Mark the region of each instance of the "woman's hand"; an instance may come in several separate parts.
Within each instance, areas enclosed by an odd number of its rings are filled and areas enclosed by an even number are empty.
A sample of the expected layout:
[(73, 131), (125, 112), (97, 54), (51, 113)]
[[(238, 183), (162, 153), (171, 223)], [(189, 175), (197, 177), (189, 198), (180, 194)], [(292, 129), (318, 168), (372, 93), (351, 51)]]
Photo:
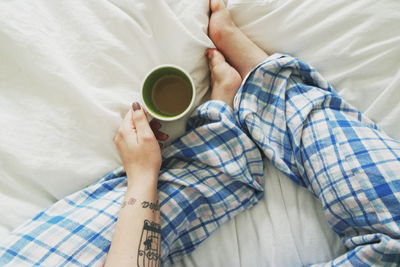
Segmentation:
[(128, 177), (128, 184), (135, 182), (133, 181), (152, 182), (147, 180), (158, 178), (158, 174), (161, 166), (161, 157), (160, 146), (146, 118), (145, 112), (138, 102), (132, 103), (132, 109), (129, 110), (124, 119), (114, 139), (118, 151), (121, 158)]

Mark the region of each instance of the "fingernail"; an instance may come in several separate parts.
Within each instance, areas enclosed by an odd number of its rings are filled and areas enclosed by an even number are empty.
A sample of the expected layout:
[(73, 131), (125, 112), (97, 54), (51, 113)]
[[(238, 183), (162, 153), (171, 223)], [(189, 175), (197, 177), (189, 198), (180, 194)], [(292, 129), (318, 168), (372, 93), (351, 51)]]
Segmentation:
[(159, 132), (159, 136), (158, 134), (159, 140), (164, 141), (168, 140), (169, 137), (170, 136), (162, 132)]
[(141, 105), (137, 102), (133, 102), (132, 105), (132, 107), (133, 111), (137, 111), (137, 110), (141, 109)]

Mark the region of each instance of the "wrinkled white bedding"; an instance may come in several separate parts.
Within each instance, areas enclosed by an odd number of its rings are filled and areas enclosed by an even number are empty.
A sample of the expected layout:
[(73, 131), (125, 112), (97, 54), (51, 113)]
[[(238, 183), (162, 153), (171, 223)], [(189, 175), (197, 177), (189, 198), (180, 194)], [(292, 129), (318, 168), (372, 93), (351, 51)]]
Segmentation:
[[(141, 80), (148, 70), (159, 64), (170, 63), (183, 67), (192, 75), (197, 86), (199, 103), (209, 85), (209, 76), (204, 53), (205, 48), (213, 46), (206, 34), (208, 18), (208, 1), (175, 0), (157, 1), (137, 0), (87, 1), (18, 0), (0, 2), (0, 208), (0, 239), (16, 226), (57, 200), (89, 184), (121, 163), (112, 142), (112, 138), (125, 112), (133, 100), (137, 100)], [(292, 54), (312, 64), (328, 79), (345, 99), (364, 112), (394, 138), (400, 139), (400, 4), (397, 0), (379, 1), (303, 1), (285, 0), (257, 1), (235, 0), (228, 3), (235, 21), (252, 39), (269, 52), (280, 52)], [(321, 209), (308, 192), (296, 186), (268, 164), (266, 170), (266, 197), (260, 204), (226, 224), (192, 254), (184, 259), (181, 266), (296, 266), (327, 260), (341, 253), (343, 247), (324, 221)], [(183, 131), (184, 121), (163, 126), (164, 130), (175, 136)]]

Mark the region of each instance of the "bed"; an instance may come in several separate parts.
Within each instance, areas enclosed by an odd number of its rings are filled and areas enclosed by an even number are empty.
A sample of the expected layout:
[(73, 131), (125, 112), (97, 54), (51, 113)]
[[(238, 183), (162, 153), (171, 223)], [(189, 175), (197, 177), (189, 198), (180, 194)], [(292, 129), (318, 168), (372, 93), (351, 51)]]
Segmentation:
[[(0, 1), (0, 129), (0, 203), (1, 208), (0, 229), (0, 240), (21, 223), (58, 200), (88, 185), (121, 163), (112, 141), (114, 134), (131, 102), (138, 99), (141, 80), (149, 70), (159, 64), (172, 63), (180, 66), (191, 74), (197, 87), (197, 103), (206, 100), (209, 86), (209, 75), (204, 50), (214, 46), (207, 36), (208, 1), (173, 0), (157, 1), (136, 0), (90, 1), (17, 1)], [(333, 85), (348, 102), (364, 112), (393, 138), (400, 139), (400, 3), (396, 1), (297, 1), (287, 0), (256, 1), (236, 0), (227, 2), (234, 20), (247, 35), (269, 53), (278, 52), (294, 55), (316, 67)], [(339, 239), (330, 229), (323, 217), (320, 205), (306, 190), (297, 186), (267, 162), (265, 172), (265, 197), (256, 207), (241, 214), (221, 227), (194, 252), (176, 266), (299, 266), (330, 260), (344, 251)], [(185, 119), (177, 122), (164, 124), (162, 129), (174, 139), (184, 130)]]

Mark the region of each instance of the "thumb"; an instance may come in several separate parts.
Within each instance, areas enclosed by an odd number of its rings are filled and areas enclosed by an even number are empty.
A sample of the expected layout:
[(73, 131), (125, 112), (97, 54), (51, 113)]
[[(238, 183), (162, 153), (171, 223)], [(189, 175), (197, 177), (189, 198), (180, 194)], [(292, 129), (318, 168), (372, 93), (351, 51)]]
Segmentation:
[(153, 133), (147, 120), (147, 118), (144, 110), (138, 102), (134, 102), (132, 105), (132, 121), (136, 129), (137, 133), (138, 139), (145, 138), (155, 138)]

